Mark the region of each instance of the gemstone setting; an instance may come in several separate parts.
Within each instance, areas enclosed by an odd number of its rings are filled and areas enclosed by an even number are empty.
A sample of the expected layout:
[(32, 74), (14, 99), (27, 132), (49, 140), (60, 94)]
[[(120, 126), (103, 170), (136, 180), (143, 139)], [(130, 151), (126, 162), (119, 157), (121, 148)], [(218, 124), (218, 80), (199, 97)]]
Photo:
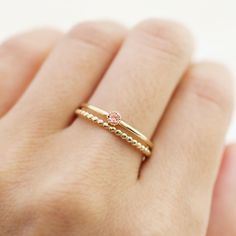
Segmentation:
[(113, 125), (111, 126), (115, 126), (119, 124), (121, 120), (121, 116), (118, 112), (114, 111), (111, 112), (110, 111), (107, 117), (107, 120), (108, 124)]

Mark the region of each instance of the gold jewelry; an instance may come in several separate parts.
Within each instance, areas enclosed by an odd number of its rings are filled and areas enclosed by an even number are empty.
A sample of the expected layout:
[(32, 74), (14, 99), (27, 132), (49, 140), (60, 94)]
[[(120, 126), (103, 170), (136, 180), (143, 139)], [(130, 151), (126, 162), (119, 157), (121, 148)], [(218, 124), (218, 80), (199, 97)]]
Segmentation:
[[(141, 133), (137, 130), (122, 120), (121, 121), (121, 116), (118, 112), (114, 112), (114, 111), (109, 113), (101, 109), (91, 105), (86, 104), (82, 104), (80, 108), (74, 112), (78, 115), (82, 115), (83, 117), (88, 119), (96, 123), (105, 128), (117, 136), (118, 136), (134, 146), (146, 156), (149, 157), (151, 154), (151, 150), (153, 145), (151, 141)], [(92, 114), (91, 112), (94, 112), (106, 119), (106, 121)], [(125, 131), (126, 129), (132, 136), (128, 135), (127, 132), (122, 131), (122, 127)], [(116, 126), (121, 127), (121, 129), (114, 127)], [(135, 136), (138, 138), (132, 137), (133, 136)]]
[(119, 125), (130, 132), (136, 136), (149, 146), (151, 149), (153, 146), (153, 145), (151, 141), (144, 135), (140, 132), (125, 122), (126, 121), (121, 120), (121, 115), (117, 112), (114, 111), (110, 112), (109, 113), (95, 106), (84, 103), (84, 104), (81, 105), (81, 108), (85, 108), (95, 112), (102, 116), (107, 118), (107, 122), (111, 125), (114, 126)]
[(127, 134), (128, 133), (123, 132), (115, 127), (110, 125), (105, 121), (94, 115), (88, 112), (81, 109), (77, 109), (76, 112), (77, 115), (80, 115), (87, 119), (92, 121), (92, 122), (96, 123), (102, 127), (103, 127), (108, 130), (112, 133), (121, 138), (127, 142), (131, 144), (144, 154), (144, 155), (148, 157), (151, 155), (151, 151), (149, 147), (142, 144), (132, 137)]

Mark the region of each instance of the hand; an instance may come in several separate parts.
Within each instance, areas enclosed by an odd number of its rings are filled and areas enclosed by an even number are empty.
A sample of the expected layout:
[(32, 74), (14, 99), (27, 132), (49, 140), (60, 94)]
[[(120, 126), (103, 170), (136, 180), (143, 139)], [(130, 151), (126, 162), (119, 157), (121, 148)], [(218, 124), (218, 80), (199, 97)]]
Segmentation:
[[(2, 235), (120, 235), (205, 235), (211, 202), (211, 195), (220, 161), (224, 138), (232, 108), (232, 95), (229, 72), (223, 66), (213, 63), (203, 63), (191, 66), (186, 74), (190, 59), (192, 44), (190, 35), (183, 27), (173, 23), (153, 20), (141, 23), (130, 32), (120, 50), (119, 48), (127, 32), (119, 26), (109, 23), (85, 23), (76, 27), (58, 43), (38, 72), (34, 81), (19, 101), (0, 121), (0, 148), (1, 152), (0, 175), (1, 202), (0, 229)], [(141, 161), (140, 154), (106, 131), (81, 119), (73, 119), (74, 110), (87, 98), (91, 104), (95, 104), (107, 110), (119, 110), (127, 120), (154, 140), (155, 146), (152, 157), (140, 169)], [(1, 53), (7, 57), (6, 65), (16, 65), (17, 74), (10, 72), (9, 81), (22, 80), (27, 84), (32, 76), (32, 66), (21, 66), (35, 61), (24, 56), (24, 52), (20, 56), (11, 58), (8, 50), (18, 44), (17, 40), (4, 45)], [(19, 95), (24, 91), (23, 86), (15, 92)], [(110, 65), (118, 50), (115, 61)], [(40, 65), (43, 57), (35, 64)], [(178, 88), (171, 98), (177, 84)], [(184, 73), (184, 80), (179, 82)]]

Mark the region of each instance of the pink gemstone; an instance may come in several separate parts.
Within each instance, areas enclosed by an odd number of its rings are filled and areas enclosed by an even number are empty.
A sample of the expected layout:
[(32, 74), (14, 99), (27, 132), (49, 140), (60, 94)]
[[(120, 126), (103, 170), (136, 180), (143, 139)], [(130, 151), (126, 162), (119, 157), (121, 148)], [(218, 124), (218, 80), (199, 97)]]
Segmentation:
[(109, 113), (107, 118), (107, 122), (111, 125), (115, 126), (119, 124), (121, 119), (121, 115), (117, 112), (115, 111), (113, 111)]

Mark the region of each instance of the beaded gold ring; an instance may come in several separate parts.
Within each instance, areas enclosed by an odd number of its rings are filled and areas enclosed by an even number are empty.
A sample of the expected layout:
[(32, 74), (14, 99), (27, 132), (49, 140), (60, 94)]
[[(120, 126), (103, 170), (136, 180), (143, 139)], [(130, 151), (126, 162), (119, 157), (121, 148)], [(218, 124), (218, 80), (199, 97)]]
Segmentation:
[[(125, 122), (121, 119), (121, 115), (117, 112), (113, 111), (108, 113), (109, 112), (104, 111), (101, 109), (91, 105), (86, 104), (82, 104), (82, 106), (78, 109), (75, 112), (77, 116), (81, 116), (95, 123), (111, 132), (133, 146), (137, 149), (143, 154), (147, 157), (150, 157), (153, 144), (152, 143), (149, 139), (137, 130)], [(97, 114), (92, 114), (95, 113)]]

